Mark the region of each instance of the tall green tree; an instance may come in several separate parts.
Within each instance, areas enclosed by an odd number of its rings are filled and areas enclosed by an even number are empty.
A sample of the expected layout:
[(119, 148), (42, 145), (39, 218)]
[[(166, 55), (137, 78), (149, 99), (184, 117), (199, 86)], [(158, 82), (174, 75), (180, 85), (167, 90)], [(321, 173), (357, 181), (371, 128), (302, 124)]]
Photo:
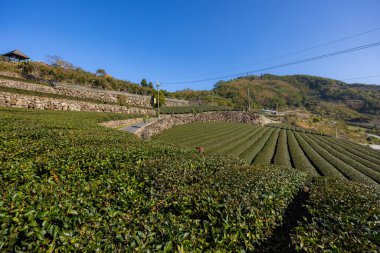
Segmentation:
[(148, 85), (147, 81), (144, 77), (144, 79), (142, 79), (141, 83), (140, 83), (142, 87), (147, 87)]

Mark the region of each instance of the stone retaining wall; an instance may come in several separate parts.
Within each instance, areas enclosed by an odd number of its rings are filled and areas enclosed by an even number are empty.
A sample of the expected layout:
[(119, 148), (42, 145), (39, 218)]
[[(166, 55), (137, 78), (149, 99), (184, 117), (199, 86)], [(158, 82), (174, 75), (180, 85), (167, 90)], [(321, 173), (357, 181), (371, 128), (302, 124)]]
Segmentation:
[[(150, 96), (137, 95), (123, 92), (105, 90), (90, 88), (82, 86), (75, 85), (59, 84), (53, 87), (25, 82), (18, 81), (4, 80), (0, 80), (0, 86), (4, 87), (20, 89), (47, 93), (58, 94), (75, 97), (82, 98), (87, 98), (99, 100), (101, 101), (117, 103), (118, 101), (118, 96), (122, 95), (125, 97), (125, 101), (128, 105), (135, 106), (139, 106), (150, 107), (151, 100)], [(172, 106), (184, 106), (189, 105), (189, 101), (183, 100), (171, 99), (167, 98), (165, 105), (169, 107)]]
[(211, 112), (203, 113), (195, 115), (177, 115), (167, 116), (156, 121), (150, 123), (136, 131), (136, 135), (143, 138), (149, 138), (154, 135), (158, 134), (176, 125), (180, 125), (195, 122), (219, 121), (226, 122), (246, 123), (264, 125), (272, 122), (271, 120), (263, 116), (256, 113), (250, 112), (240, 112), (232, 111), (230, 112)]
[(145, 114), (154, 115), (155, 111), (153, 110), (141, 108), (121, 106), (116, 105), (102, 104), (98, 104), (86, 102), (61, 99), (46, 98), (44, 97), (30, 96), (17, 94), (4, 92), (0, 92), (0, 106), (10, 107), (25, 108), (39, 109), (46, 110), (55, 110), (78, 111), (101, 112), (123, 113), (130, 114)]

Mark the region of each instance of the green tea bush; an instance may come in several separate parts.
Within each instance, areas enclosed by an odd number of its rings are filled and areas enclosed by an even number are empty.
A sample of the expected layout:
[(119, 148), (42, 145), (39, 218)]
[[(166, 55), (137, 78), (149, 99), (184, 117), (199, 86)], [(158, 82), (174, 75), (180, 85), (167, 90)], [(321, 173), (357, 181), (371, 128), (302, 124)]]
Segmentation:
[(313, 148), (315, 150), (324, 158), (336, 168), (346, 177), (350, 180), (361, 183), (368, 184), (377, 184), (376, 182), (369, 177), (362, 173), (332, 154), (327, 150), (322, 147), (308, 136), (304, 134), (302, 134), (304, 138)]
[(250, 146), (247, 150), (242, 153), (240, 157), (245, 160), (249, 162), (247, 163), (252, 163), (254, 159), (260, 152), (263, 148), (270, 137), (274, 130), (275, 129), (272, 129), (268, 128), (266, 132), (261, 135), (259, 139)]
[(164, 107), (160, 108), (160, 112), (163, 114), (195, 114), (203, 112), (220, 111), (230, 111), (234, 109), (230, 107), (221, 106), (209, 105), (193, 105), (191, 106), (186, 106), (168, 107)]
[(378, 172), (380, 172), (380, 165), (378, 165), (353, 153), (352, 153), (338, 145), (336, 141), (330, 138), (328, 138), (318, 137), (319, 140), (332, 147), (336, 150), (343, 154), (350, 157), (356, 161), (366, 166), (367, 167), (372, 169)]
[(299, 251), (304, 252), (380, 252), (380, 192), (378, 187), (372, 186), (367, 186), (352, 182), (345, 182), (324, 178), (319, 178), (313, 184), (307, 205), (308, 212), (312, 215), (310, 219), (306, 219), (297, 227), (292, 235), (293, 243)]
[(279, 135), (280, 129), (275, 129), (272, 133), (265, 145), (264, 147), (256, 157), (254, 158), (253, 163), (256, 164), (270, 164), (274, 155), (276, 149), (277, 141)]
[(295, 168), (307, 173), (309, 176), (314, 177), (318, 177), (319, 175), (317, 171), (311, 163), (300, 146), (294, 135), (292, 131), (288, 130), (287, 131), (287, 135), (288, 139), (289, 149)]
[(193, 151), (178, 149), (153, 142), (144, 142), (127, 133), (101, 127), (97, 123), (108, 120), (124, 119), (131, 116), (116, 114), (28, 110), (16, 109), (0, 109), (0, 197), (0, 251), (6, 252), (105, 251), (110, 252), (127, 251), (187, 251), (203, 252), (208, 251), (251, 251), (272, 234), (276, 226), (281, 224), (284, 211), (306, 179), (306, 174), (290, 169), (267, 166), (254, 167), (245, 165), (240, 160), (231, 158), (227, 159), (220, 155), (200, 155)]
[(373, 151), (366, 148), (362, 146), (348, 142), (338, 139), (335, 140), (335, 141), (337, 145), (356, 155), (374, 163), (380, 166), (380, 153), (377, 151)]
[(367, 167), (361, 163), (353, 159), (349, 156), (333, 148), (329, 145), (321, 141), (317, 138), (313, 138), (313, 136), (309, 137), (328, 152), (345, 163), (351, 166), (360, 172), (373, 179), (374, 180), (378, 183), (380, 183), (380, 173), (371, 169)]
[(279, 136), (275, 154), (273, 162), (274, 164), (278, 164), (287, 166), (291, 167), (291, 163), (289, 153), (287, 139), (287, 130), (281, 130), (279, 134)]
[(310, 146), (304, 139), (298, 132), (294, 133), (299, 144), (307, 156), (318, 169), (319, 170), (321, 175), (331, 177), (333, 178), (346, 179), (342, 173), (340, 172), (325, 159)]

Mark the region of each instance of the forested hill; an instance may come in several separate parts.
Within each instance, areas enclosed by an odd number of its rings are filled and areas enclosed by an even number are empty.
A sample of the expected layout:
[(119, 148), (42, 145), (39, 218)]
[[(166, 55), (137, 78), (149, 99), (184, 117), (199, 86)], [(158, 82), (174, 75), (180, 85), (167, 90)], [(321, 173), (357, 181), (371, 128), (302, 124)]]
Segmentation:
[(278, 76), (266, 74), (261, 76), (247, 76), (228, 81), (220, 81), (215, 85), (214, 92), (220, 96), (229, 99), (238, 106), (245, 106), (248, 101), (248, 87), (249, 89), (249, 95), (252, 105), (258, 107), (275, 108), (298, 107), (303, 106), (314, 111), (327, 110), (337, 110), (349, 116), (355, 117), (355, 113), (380, 114), (380, 86), (373, 85), (351, 84), (336, 80), (320, 77), (304, 75), (300, 75)]

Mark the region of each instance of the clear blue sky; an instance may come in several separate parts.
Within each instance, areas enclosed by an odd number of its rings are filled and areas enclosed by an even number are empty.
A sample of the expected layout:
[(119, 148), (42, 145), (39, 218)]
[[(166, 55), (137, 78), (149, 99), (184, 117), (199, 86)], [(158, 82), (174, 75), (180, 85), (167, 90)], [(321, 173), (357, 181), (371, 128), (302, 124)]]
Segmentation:
[[(0, 28), (1, 32), (0, 49), (1, 54), (14, 49), (19, 49), (36, 61), (45, 61), (47, 55), (58, 55), (76, 65), (93, 72), (98, 68), (103, 68), (114, 77), (139, 82), (143, 77), (153, 82), (157, 79), (164, 82), (205, 78), (252, 70), (380, 41), (380, 30), (327, 46), (311, 50), (287, 57), (243, 68), (237, 68), (253, 63), (380, 27), (380, 0), (213, 0), (170, 0), (80, 1), (76, 0), (52, 1), (19, 1), (0, 1)], [(365, 76), (380, 75), (380, 46), (353, 53), (303, 64), (269, 71), (274, 74), (308, 74), (341, 79)], [(211, 89), (215, 81), (191, 84), (163, 85), (163, 89), (172, 90), (187, 88), (200, 89)], [(359, 82), (380, 84), (380, 77), (355, 80)]]

